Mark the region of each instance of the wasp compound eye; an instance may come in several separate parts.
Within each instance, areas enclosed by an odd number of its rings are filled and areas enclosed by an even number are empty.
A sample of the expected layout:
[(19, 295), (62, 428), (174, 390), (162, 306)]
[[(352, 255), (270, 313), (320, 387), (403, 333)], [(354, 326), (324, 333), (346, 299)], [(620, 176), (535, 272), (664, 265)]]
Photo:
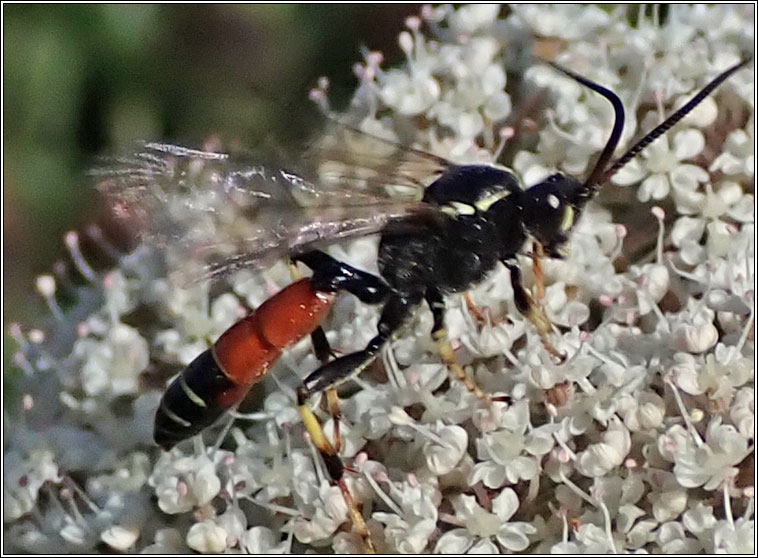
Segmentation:
[(576, 208), (578, 200), (582, 190), (582, 186), (576, 179), (560, 174), (553, 174), (544, 181), (526, 190), (524, 194), (523, 209), (523, 223), (529, 234), (546, 246), (553, 244), (558, 239), (562, 240), (575, 222), (578, 215)]

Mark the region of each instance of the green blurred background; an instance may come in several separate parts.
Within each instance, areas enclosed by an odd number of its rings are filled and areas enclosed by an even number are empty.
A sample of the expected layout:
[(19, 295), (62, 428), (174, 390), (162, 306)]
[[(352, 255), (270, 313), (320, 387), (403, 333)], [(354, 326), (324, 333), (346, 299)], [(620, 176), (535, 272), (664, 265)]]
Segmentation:
[(34, 276), (49, 272), (54, 261), (65, 257), (62, 237), (67, 230), (82, 229), (96, 217), (97, 196), (84, 174), (98, 153), (118, 151), (138, 139), (163, 139), (197, 145), (211, 135), (252, 145), (268, 134), (287, 140), (310, 131), (308, 91), (322, 74), (330, 77), (332, 100), (346, 100), (356, 84), (351, 67), (360, 57), (360, 45), (383, 51), (387, 65), (400, 63), (403, 56), (396, 41), (406, 16), (418, 13), (418, 5), (77, 5), (7, 5), (3, 5), (4, 114), (3, 221), (4, 328), (7, 344), (7, 323), (39, 324), (40, 298), (34, 295)]

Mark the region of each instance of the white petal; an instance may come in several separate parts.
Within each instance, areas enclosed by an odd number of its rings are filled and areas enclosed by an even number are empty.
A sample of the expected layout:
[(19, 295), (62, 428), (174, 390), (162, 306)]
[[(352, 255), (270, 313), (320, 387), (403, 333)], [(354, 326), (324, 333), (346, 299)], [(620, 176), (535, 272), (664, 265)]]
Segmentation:
[(700, 324), (702, 325), (682, 324), (677, 325), (672, 332), (674, 341), (674, 348), (678, 350), (685, 350), (691, 353), (702, 353), (712, 348), (718, 341), (718, 331), (712, 323)]
[(439, 554), (462, 554), (470, 548), (474, 541), (473, 536), (465, 529), (455, 529), (442, 535), (435, 546), (434, 553)]
[(497, 497), (492, 500), (492, 510), (502, 521), (508, 521), (518, 509), (519, 505), (519, 501), (514, 491), (510, 488), (505, 488)]
[(721, 152), (714, 160), (709, 167), (710, 172), (721, 170), (725, 175), (735, 175), (739, 174), (743, 171), (744, 167), (743, 161), (731, 153), (727, 152)]
[(534, 534), (538, 531), (533, 525), (523, 522), (517, 522), (513, 523), (507, 523), (500, 528), (496, 536), (499, 542), (504, 546), (510, 550), (517, 552), (525, 550), (529, 545), (529, 540), (526, 534)]
[(751, 223), (755, 221), (755, 197), (751, 194), (746, 194), (740, 198), (740, 200), (727, 210), (726, 214), (733, 219), (742, 223)]
[(472, 546), (472, 547), (468, 549), (467, 554), (500, 554), (500, 552), (495, 544), (491, 542), (488, 538), (482, 538)]
[(541, 456), (549, 453), (555, 444), (555, 439), (550, 431), (549, 427), (541, 426), (531, 431), (526, 437), (525, 446), (526, 451), (535, 456)]
[(467, 447), (468, 441), (468, 437), (466, 432), (462, 427), (455, 425), (443, 427), (438, 431), (438, 435), (445, 441), (447, 445), (442, 445), (432, 441), (425, 443), (423, 450), (429, 468), (436, 476), (445, 475), (454, 469), (461, 459)]
[(487, 118), (493, 121), (498, 121), (507, 117), (512, 112), (512, 103), (509, 95), (503, 92), (499, 92), (489, 97), (484, 107), (484, 113)]
[(686, 508), (687, 502), (687, 491), (680, 489), (656, 493), (653, 503), (653, 515), (658, 522), (662, 523), (676, 519)]
[(207, 464), (199, 471), (192, 487), (192, 489), (198, 505), (204, 505), (208, 503), (219, 493), (221, 486), (220, 480), (216, 474), (214, 464)]
[(671, 240), (675, 246), (679, 247), (682, 246), (683, 241), (688, 240), (697, 242), (702, 236), (705, 229), (705, 221), (702, 219), (687, 217), (680, 217), (675, 223), (671, 232)]
[(616, 519), (616, 526), (621, 533), (627, 533), (631, 528), (636, 520), (646, 514), (646, 512), (637, 506), (629, 504), (624, 504), (619, 507), (618, 513)]
[(659, 200), (664, 198), (668, 195), (670, 187), (668, 176), (662, 173), (654, 174), (643, 181), (638, 190), (637, 195), (638, 199), (643, 203), (647, 202), (651, 199)]
[(469, 477), (469, 484), (473, 485), (481, 481), (486, 487), (495, 489), (501, 487), (505, 482), (507, 473), (506, 468), (492, 461), (484, 461), (475, 465)]
[(698, 166), (690, 164), (680, 164), (670, 171), (671, 184), (674, 189), (692, 191), (698, 188), (698, 184), (707, 182), (709, 178), (708, 172)]
[(139, 536), (139, 529), (132, 527), (127, 528), (117, 525), (113, 525), (101, 533), (101, 540), (113, 548), (120, 551), (125, 551), (131, 548)]
[(705, 248), (696, 242), (687, 240), (682, 245), (679, 252), (679, 255), (682, 261), (688, 265), (696, 265), (704, 260), (706, 252)]
[[(682, 124), (695, 126), (699, 128), (706, 128), (713, 124), (718, 114), (718, 108), (713, 96), (708, 96), (686, 116), (681, 120)], [(676, 104), (677, 110), (689, 100), (689, 96), (684, 96), (679, 98)]]
[(699, 130), (693, 129), (687, 129), (676, 133), (673, 139), (674, 149), (674, 153), (678, 160), (691, 159), (700, 153), (705, 146), (705, 139), (703, 135)]
[(662, 264), (651, 264), (646, 270), (645, 272), (647, 280), (645, 284), (645, 287), (648, 293), (655, 302), (659, 302), (668, 291), (669, 285), (669, 275), (667, 267)]
[(240, 545), (248, 554), (264, 554), (285, 553), (287, 546), (287, 541), (280, 542), (276, 540), (273, 533), (269, 528), (261, 526), (256, 526), (247, 530), (240, 538)]
[(620, 186), (625, 186), (637, 183), (641, 181), (646, 176), (647, 172), (640, 161), (635, 159), (629, 162), (616, 173), (612, 178), (612, 182)]
[(693, 508), (685, 512), (682, 517), (682, 522), (685, 528), (690, 532), (696, 535), (706, 533), (713, 529), (717, 521), (713, 514), (713, 507), (705, 505), (701, 503), (697, 503)]
[(212, 520), (207, 520), (191, 526), (187, 534), (186, 539), (187, 545), (194, 550), (203, 553), (221, 553), (227, 549), (227, 534), (225, 530), (217, 525)]

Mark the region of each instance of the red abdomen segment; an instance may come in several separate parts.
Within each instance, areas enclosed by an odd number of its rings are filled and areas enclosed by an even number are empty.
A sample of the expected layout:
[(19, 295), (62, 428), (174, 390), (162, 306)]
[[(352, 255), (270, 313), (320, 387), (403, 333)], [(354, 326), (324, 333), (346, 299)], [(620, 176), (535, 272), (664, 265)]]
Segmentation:
[(225, 331), (212, 347), (200, 355), (169, 385), (156, 414), (154, 433), (154, 440), (166, 450), (179, 442), (192, 436), (211, 424), (224, 412), (241, 401), (252, 386), (263, 377), (285, 348), (297, 342), (316, 329), (333, 302), (335, 295), (314, 290), (306, 278), (290, 285), (266, 301), (254, 312)]

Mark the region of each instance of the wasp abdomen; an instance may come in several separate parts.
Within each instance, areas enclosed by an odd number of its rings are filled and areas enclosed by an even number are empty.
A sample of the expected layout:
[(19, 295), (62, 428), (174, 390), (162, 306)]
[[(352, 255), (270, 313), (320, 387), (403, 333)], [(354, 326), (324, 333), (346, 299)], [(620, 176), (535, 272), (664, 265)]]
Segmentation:
[(163, 397), (156, 413), (154, 429), (154, 438), (156, 443), (165, 449), (169, 449), (179, 442), (196, 434), (214, 422), (228, 407), (218, 402), (218, 394), (227, 393), (239, 388), (223, 371), (218, 364), (212, 349), (208, 349), (195, 358), (182, 373), (170, 384)]
[(156, 443), (167, 450), (179, 442), (196, 434), (214, 422), (219, 416), (242, 400), (252, 385), (261, 380), (284, 349), (300, 340), (315, 329), (333, 302), (334, 295), (314, 290), (308, 279), (303, 279), (287, 287), (266, 301), (254, 312), (225, 331), (212, 347), (201, 354), (170, 384), (162, 399), (155, 418), (154, 437)]

